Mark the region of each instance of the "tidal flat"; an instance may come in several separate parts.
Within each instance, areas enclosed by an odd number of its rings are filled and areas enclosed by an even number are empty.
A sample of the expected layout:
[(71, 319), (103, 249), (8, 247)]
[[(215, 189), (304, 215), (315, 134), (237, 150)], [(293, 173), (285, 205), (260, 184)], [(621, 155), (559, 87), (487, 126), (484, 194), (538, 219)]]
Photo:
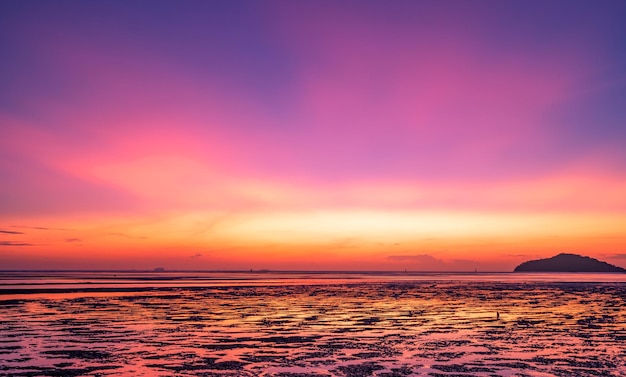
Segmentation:
[(346, 282), (339, 284), (292, 284), (272, 286), (157, 287), (148, 291), (108, 292), (78, 292), (0, 295), (0, 376), (277, 376), (281, 377), (328, 376), (361, 377), (442, 376), (626, 376), (626, 285), (622, 283), (591, 283), (459, 281), (455, 282), (397, 281), (393, 282)]

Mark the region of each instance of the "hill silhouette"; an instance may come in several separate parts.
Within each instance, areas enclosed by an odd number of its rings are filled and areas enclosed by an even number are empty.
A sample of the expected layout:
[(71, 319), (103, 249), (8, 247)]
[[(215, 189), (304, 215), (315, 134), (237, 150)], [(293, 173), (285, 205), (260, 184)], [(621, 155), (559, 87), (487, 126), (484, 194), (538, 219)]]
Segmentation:
[(517, 266), (513, 272), (620, 272), (625, 273), (626, 269), (592, 258), (575, 254), (562, 253), (550, 258), (527, 261)]

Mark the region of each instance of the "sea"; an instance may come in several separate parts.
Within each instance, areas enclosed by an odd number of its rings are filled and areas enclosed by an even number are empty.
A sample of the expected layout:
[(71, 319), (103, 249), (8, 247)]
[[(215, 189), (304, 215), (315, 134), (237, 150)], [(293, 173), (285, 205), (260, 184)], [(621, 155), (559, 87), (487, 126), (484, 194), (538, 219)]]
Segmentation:
[(286, 272), (265, 271), (0, 271), (0, 376), (274, 376), (287, 377), (436, 376), (626, 376), (626, 274), (543, 273)]

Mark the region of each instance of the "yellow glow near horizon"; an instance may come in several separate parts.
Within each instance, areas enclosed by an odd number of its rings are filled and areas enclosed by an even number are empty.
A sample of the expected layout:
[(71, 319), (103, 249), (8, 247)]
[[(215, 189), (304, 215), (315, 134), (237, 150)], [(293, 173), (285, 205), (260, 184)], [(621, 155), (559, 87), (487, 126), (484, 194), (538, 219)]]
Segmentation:
[[(214, 269), (247, 267), (301, 269), (393, 269), (403, 266), (420, 269), (448, 269), (473, 270), (475, 263), (454, 264), (456, 259), (473, 260), (492, 270), (510, 270), (516, 262), (533, 257), (549, 256), (565, 250), (597, 257), (619, 254), (626, 236), (626, 215), (606, 213), (523, 213), (369, 210), (357, 209), (313, 211), (267, 211), (223, 212), (211, 211), (151, 213), (144, 216), (120, 217), (113, 215), (106, 217), (69, 217), (61, 220), (38, 219), (50, 225), (50, 229), (28, 229), (32, 246), (24, 247), (20, 257), (46, 260), (52, 251), (61, 265), (81, 267), (97, 259), (99, 266), (141, 268), (162, 264), (172, 268), (192, 269), (197, 268)], [(418, 257), (426, 254), (436, 258), (431, 264)], [(402, 260), (403, 256), (419, 258)]]
[(571, 236), (613, 234), (624, 234), (623, 225), (626, 221), (626, 215), (612, 214), (598, 214), (591, 216), (574, 216), (566, 214), (516, 214), (453, 212), (387, 211), (346, 210), (344, 211), (266, 212), (250, 214), (241, 214), (236, 221), (229, 222), (228, 226), (220, 227), (218, 223), (214, 233), (225, 237), (242, 237), (251, 242), (265, 241), (284, 242), (302, 242), (345, 237), (354, 237), (368, 239), (383, 239), (400, 241), (430, 237), (464, 238), (497, 237), (538, 237), (552, 235)]

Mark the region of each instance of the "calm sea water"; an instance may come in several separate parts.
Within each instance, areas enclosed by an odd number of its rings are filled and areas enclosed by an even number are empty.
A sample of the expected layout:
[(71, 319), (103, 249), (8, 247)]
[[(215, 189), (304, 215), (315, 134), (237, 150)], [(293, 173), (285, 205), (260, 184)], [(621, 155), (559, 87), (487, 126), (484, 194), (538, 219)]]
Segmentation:
[(202, 272), (166, 273), (78, 272), (0, 272), (0, 376), (16, 376), (346, 376), (626, 376), (626, 274), (479, 274), (349, 273)]
[(532, 283), (543, 282), (568, 283), (626, 283), (626, 274), (614, 273), (442, 273), (396, 272), (273, 272), (269, 271), (231, 272), (134, 272), (116, 271), (110, 272), (70, 271), (34, 271), (0, 272), (0, 294), (64, 291), (93, 291), (136, 290), (157, 288), (235, 286), (303, 285), (387, 282), (488, 282)]

